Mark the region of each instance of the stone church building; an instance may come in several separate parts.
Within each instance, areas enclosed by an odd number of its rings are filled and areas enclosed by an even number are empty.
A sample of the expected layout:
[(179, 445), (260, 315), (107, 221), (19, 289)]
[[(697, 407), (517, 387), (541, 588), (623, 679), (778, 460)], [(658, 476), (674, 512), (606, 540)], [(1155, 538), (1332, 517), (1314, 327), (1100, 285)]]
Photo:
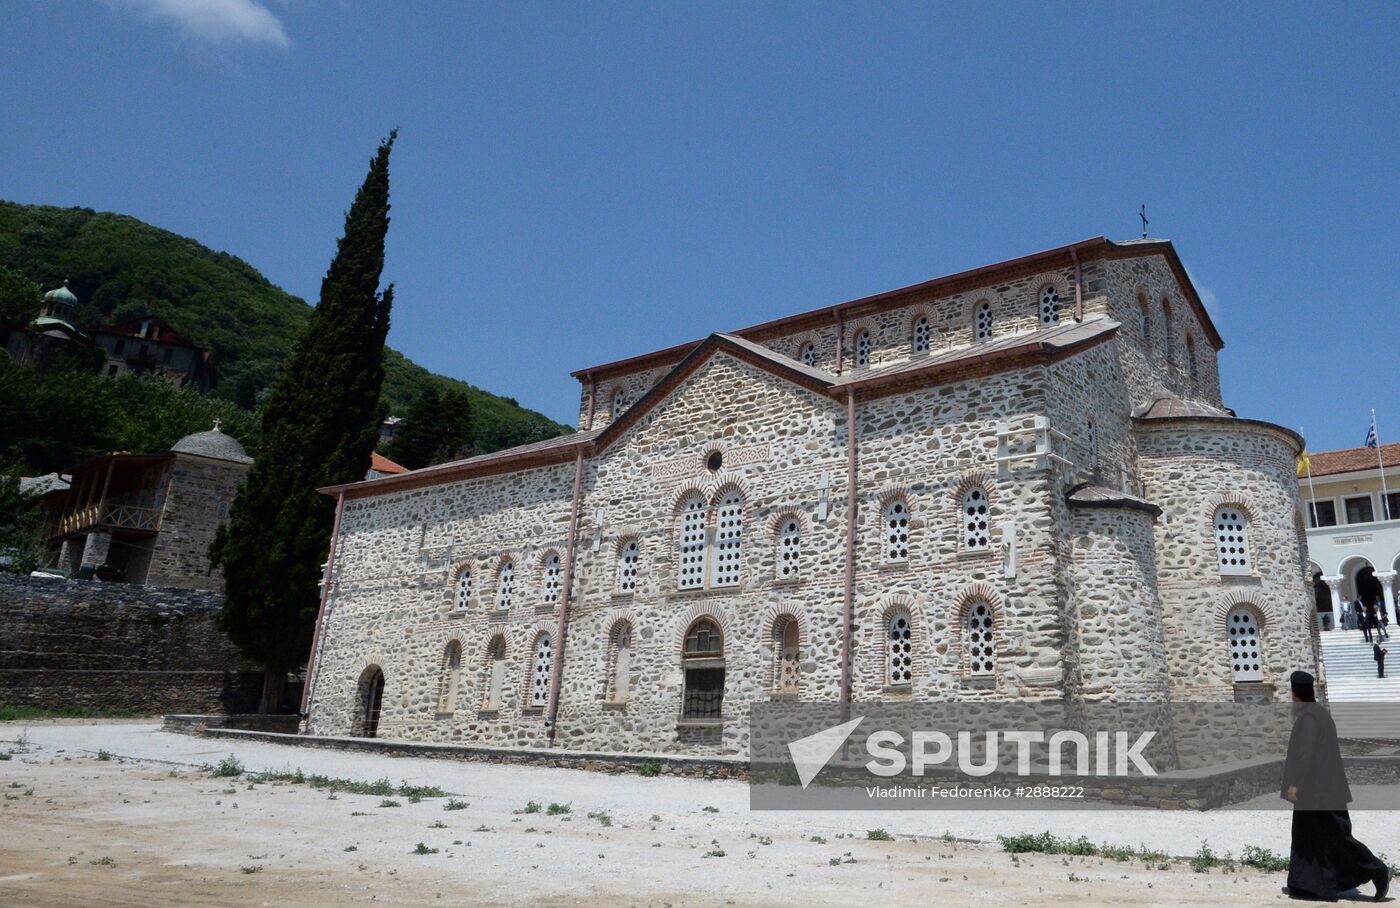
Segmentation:
[(1295, 464), (1302, 442), (1292, 430), (1235, 415), (1222, 402), (1216, 358), (1223, 342), (1169, 241), (1096, 238), (577, 372), (582, 390), (578, 433), (506, 451), (326, 490), (338, 498), (337, 523), (307, 689), (307, 732), (498, 745), (706, 754), (745, 754), (750, 705), (764, 701), (1047, 700), (1121, 701), (1286, 699), (1289, 671), (1318, 668)]

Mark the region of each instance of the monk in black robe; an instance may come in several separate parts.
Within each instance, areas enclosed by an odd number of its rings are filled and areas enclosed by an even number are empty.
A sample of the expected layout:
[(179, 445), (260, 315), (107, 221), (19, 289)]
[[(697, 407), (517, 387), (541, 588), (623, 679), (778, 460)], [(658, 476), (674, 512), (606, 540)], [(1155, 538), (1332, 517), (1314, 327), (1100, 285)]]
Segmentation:
[(1293, 897), (1314, 900), (1337, 901), (1339, 894), (1371, 881), (1376, 886), (1376, 902), (1385, 898), (1390, 882), (1389, 868), (1353, 837), (1347, 806), (1352, 798), (1345, 774), (1335, 724), (1327, 710), (1315, 702), (1314, 678), (1306, 672), (1296, 671), (1290, 678), (1295, 708), (1295, 716), (1282, 782), (1282, 797), (1293, 803), (1291, 851), (1286, 891)]

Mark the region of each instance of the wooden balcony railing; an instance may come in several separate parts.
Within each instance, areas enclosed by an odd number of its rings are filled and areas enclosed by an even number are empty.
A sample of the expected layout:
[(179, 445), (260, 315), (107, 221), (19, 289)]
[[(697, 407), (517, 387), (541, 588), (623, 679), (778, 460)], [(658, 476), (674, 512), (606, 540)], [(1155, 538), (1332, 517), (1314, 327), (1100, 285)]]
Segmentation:
[(116, 503), (92, 505), (69, 513), (61, 518), (58, 525), (58, 535), (64, 535), (95, 527), (152, 531), (159, 531), (161, 509), (149, 507), (141, 507)]

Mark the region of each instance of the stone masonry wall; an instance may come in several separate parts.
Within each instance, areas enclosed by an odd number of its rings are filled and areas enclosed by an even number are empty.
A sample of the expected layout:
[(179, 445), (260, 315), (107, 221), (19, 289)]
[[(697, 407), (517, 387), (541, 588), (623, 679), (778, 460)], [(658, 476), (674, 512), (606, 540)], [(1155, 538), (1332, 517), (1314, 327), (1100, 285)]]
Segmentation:
[(193, 590), (31, 578), (0, 574), (0, 702), (53, 708), (74, 707), (145, 712), (242, 712), (256, 707), (263, 677), (218, 629), (217, 618), (223, 597), (219, 594)]
[(219, 525), (226, 520), (239, 483), (246, 475), (248, 466), (185, 454), (176, 454), (167, 476), (160, 530), (151, 550), (145, 582), (149, 585), (223, 591), (223, 578), (218, 572), (211, 572), (208, 556), (208, 548)]

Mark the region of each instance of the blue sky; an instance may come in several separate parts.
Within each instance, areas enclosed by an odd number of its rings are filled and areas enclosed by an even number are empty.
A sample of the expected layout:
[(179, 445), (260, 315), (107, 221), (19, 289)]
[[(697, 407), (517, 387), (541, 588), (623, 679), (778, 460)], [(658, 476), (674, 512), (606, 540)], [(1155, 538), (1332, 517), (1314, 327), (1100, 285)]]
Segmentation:
[(314, 301), (351, 197), (378, 139), (397, 124), (387, 277), (399, 285), (390, 342), (427, 367), (511, 396), (566, 423), (576, 420), (577, 388), (570, 370), (1085, 238), (1136, 236), (1138, 204), (1146, 202), (1153, 235), (1173, 238), (1226, 338), (1222, 369), (1226, 400), (1243, 414), (1307, 428), (1313, 450), (1361, 444), (1374, 406), (1384, 441), (1400, 439), (1400, 5), (1366, 4), (910, 4), (373, 3), (327, 0), (69, 0), (10, 4), (0, 42), (7, 73), (0, 87), (0, 198), (122, 211), (244, 258), (285, 289)]

